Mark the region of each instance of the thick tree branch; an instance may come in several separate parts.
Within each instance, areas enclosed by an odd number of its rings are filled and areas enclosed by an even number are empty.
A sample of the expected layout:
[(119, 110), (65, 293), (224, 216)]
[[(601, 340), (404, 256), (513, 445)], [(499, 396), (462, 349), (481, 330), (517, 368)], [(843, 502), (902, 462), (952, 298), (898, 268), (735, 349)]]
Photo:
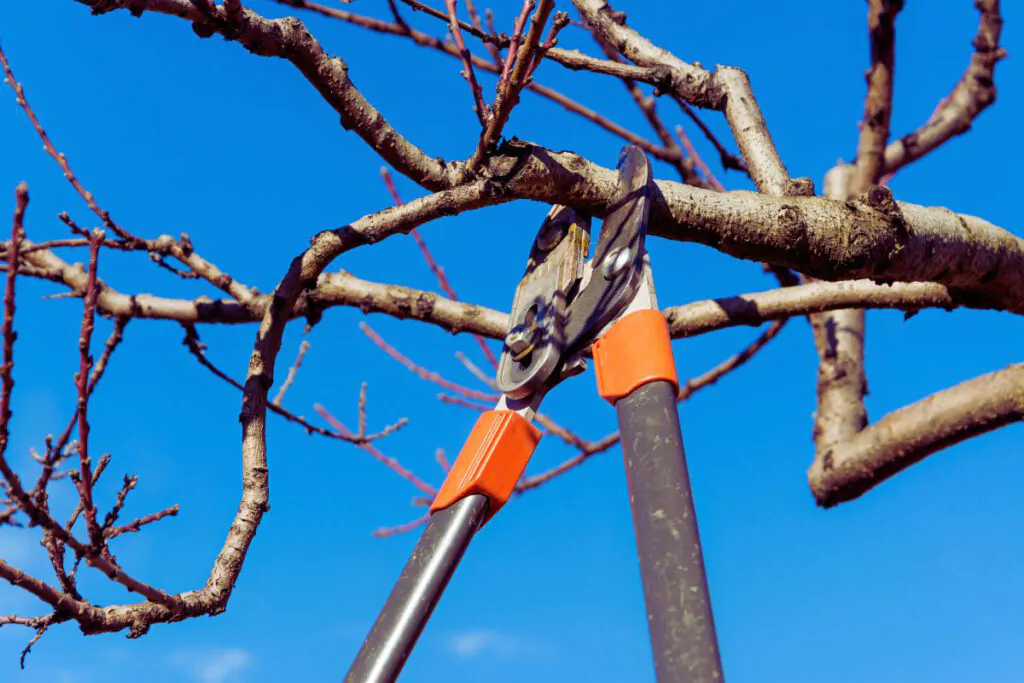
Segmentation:
[[(809, 316), (819, 360), (817, 379), (817, 407), (815, 415), (813, 437), (819, 453), (832, 444), (860, 431), (868, 422), (863, 398), (867, 392), (867, 382), (864, 361), (865, 311), (861, 307), (814, 314)], [(853, 166), (839, 165), (827, 174), (825, 181), (825, 196), (840, 200), (848, 200), (856, 171)]]
[(903, 0), (869, 0), (868, 21), (871, 63), (866, 76), (868, 89), (857, 151), (857, 160), (850, 188), (851, 194), (860, 194), (878, 182), (885, 170), (885, 153), (890, 134), (895, 60), (895, 19), (903, 4)]
[(763, 322), (856, 306), (865, 308), (896, 309), (911, 313), (927, 308), (939, 308), (951, 310), (960, 306), (970, 306), (969, 301), (961, 301), (944, 286), (931, 283), (897, 283), (881, 285), (868, 280), (853, 280), (832, 283), (817, 281), (812, 283), (719, 299), (701, 301), (664, 309), (673, 338), (694, 336), (738, 325), (759, 325)]
[[(706, 244), (733, 256), (792, 268), (822, 279), (835, 280), (867, 277), (887, 281), (933, 281), (952, 287), (963, 295), (987, 301), (990, 307), (1024, 312), (1024, 240), (978, 218), (956, 214), (946, 209), (924, 207), (894, 201), (886, 188), (873, 188), (863, 196), (847, 202), (804, 196), (777, 197), (740, 192), (719, 193), (659, 180), (652, 207), (650, 232), (669, 238)], [(516, 155), (492, 160), (495, 174), (516, 174), (505, 184), (510, 195), (573, 206), (596, 215), (604, 215), (615, 183), (615, 174), (569, 152), (554, 153), (525, 143), (509, 143), (505, 148)]]
[[(814, 436), (816, 458), (822, 457), (832, 445), (848, 439), (864, 428), (868, 421), (864, 400), (868, 388), (864, 359), (866, 326), (864, 309), (846, 309), (810, 317), (819, 358)], [(884, 168), (884, 151), (889, 138), (893, 96), (895, 57), (895, 19), (902, 6), (902, 0), (870, 0), (868, 18), (871, 64), (867, 74), (867, 92), (864, 103), (864, 117), (859, 134), (857, 160), (853, 166), (840, 165), (830, 171), (825, 180), (825, 193), (831, 198), (844, 201), (865, 192), (880, 181)]]
[(819, 504), (828, 507), (853, 499), (911, 465), (940, 450), (969, 438), (1024, 419), (1024, 364), (1017, 364), (1000, 371), (986, 374), (932, 395), (888, 415), (875, 424), (837, 445), (822, 458), (816, 459), (809, 472), (811, 488)]
[(795, 189), (776, 149), (745, 73), (732, 67), (721, 67), (713, 74), (700, 66), (682, 61), (671, 53), (655, 45), (625, 24), (624, 16), (616, 12), (603, 0), (572, 0), (583, 17), (599, 34), (603, 40), (612, 45), (624, 56), (640, 66), (665, 69), (672, 87), (667, 89), (694, 105), (723, 111), (736, 139), (750, 174), (761, 192), (778, 195), (802, 194), (802, 186)]
[[(720, 109), (725, 95), (720, 84), (716, 82), (711, 73), (699, 65), (687, 63), (669, 52), (655, 45), (625, 24), (625, 15), (614, 11), (605, 0), (572, 0), (574, 4), (588, 25), (598, 32), (603, 40), (613, 46), (625, 57), (638, 66), (662, 70), (661, 83), (668, 91), (677, 93), (687, 101), (701, 107)], [(628, 76), (634, 80), (648, 80), (638, 75)]]

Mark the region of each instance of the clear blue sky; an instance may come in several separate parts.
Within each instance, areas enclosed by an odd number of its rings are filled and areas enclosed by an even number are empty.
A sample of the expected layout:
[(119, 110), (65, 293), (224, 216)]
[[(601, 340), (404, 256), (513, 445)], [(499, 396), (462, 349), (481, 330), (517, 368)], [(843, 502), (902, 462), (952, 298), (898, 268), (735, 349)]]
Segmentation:
[[(727, 677), (734, 682), (1021, 681), (1024, 538), (1024, 459), (1016, 426), (947, 450), (839, 510), (817, 510), (805, 484), (815, 392), (815, 355), (807, 322), (796, 320), (746, 368), (682, 406), (682, 417)], [(70, 0), (0, 3), (0, 38), (38, 113), (85, 183), (121, 223), (144, 237), (187, 230), (200, 252), (244, 282), (269, 290), (312, 235), (388, 205), (375, 154), (337, 124), (337, 116), (287, 62), (258, 58), (218, 38), (199, 40), (179, 18), (118, 13), (96, 18)], [(226, 614), (155, 628), (139, 641), (118, 634), (84, 638), (72, 624), (56, 628), (37, 645), (23, 673), (17, 655), (31, 633), (16, 627), (0, 628), (0, 680), (32, 682), (339, 680), (412, 548), (416, 534), (375, 541), (372, 529), (413, 519), (413, 489), (356, 448), (313, 436), (272, 416), (269, 423), (272, 511), (261, 526)], [(404, 681), (652, 681), (646, 629), (620, 453), (617, 449), (508, 506), (479, 536), (409, 663)], [(114, 545), (126, 569), (175, 592), (202, 585), (238, 502), (240, 395), (193, 362), (172, 322), (135, 321), (99, 389), (92, 409), (93, 450), (115, 456), (100, 499), (108, 504), (124, 471), (141, 476), (125, 514), (134, 516), (180, 502), (182, 514)], [(718, 3), (632, 3), (632, 25), (684, 58), (747, 68), (790, 172), (819, 180), (836, 159), (853, 157), (867, 60), (864, 2)], [(314, 401), (354, 422), (358, 386), (368, 380), (371, 429), (407, 415), (411, 424), (380, 446), (434, 483), (443, 478), (432, 457), (437, 446), (454, 455), (476, 416), (435, 400), (436, 389), (390, 361), (358, 332), (359, 311), (333, 309), (311, 335), (312, 350), (286, 404), (312, 418)], [(898, 311), (869, 314), (869, 413), (873, 419), (933, 391), (1019, 360), (1024, 326), (1008, 314), (935, 311), (905, 321)], [(966, 136), (900, 173), (892, 185), (899, 198), (979, 215), (1022, 235), (1016, 162), (1021, 156), (1020, 3), (1006, 2), (1005, 42), (1012, 57), (998, 66), (999, 101)], [(386, 37), (307, 16), (324, 46), (348, 60), (354, 81), (400, 130), (432, 153), (458, 159), (471, 151), (477, 128), (455, 61)], [(19, 290), (17, 388), (10, 457), (18, 464), (70, 415), (80, 301), (39, 299), (59, 287), (25, 281)], [(457, 289), (474, 301), (506, 310), (544, 206), (522, 202), (436, 222), (423, 231)], [(977, 22), (972, 2), (911, 3), (899, 19), (895, 133), (921, 123), (965, 68)], [(28, 233), (35, 240), (66, 235), (55, 214), (65, 209), (87, 226), (97, 222), (60, 176), (6, 89), (0, 95), (0, 215), (9, 216), (17, 180), (31, 186)], [(756, 264), (735, 262), (702, 246), (650, 241), (661, 303), (672, 304), (771, 287)], [(621, 141), (529, 94), (506, 131), (611, 165)], [(374, 314), (368, 322), (411, 357), (452, 378), (472, 382), (453, 354), (480, 355), (472, 339)], [(367, 278), (435, 288), (411, 239), (400, 236), (334, 264)], [(546, 65), (538, 76), (639, 131), (644, 124), (620, 84)], [(119, 289), (192, 297), (211, 290), (178, 280), (138, 257), (103, 256), (102, 278)], [(563, 386), (549, 401), (548, 410), (589, 437), (614, 428), (614, 412), (596, 398), (590, 375)], [(757, 333), (741, 328), (675, 344), (681, 375), (696, 374), (741, 347)], [(212, 358), (238, 379), (244, 376), (255, 327), (201, 328)], [(0, 557), (50, 578), (33, 532), (0, 530)], [(38, 602), (2, 584), (0, 613), (44, 613)], [(101, 604), (132, 599), (86, 570), (83, 590)], [(553, 438), (544, 441), (531, 467), (549, 467), (572, 453)], [(281, 363), (290, 363), (302, 334), (298, 323), (288, 332)], [(518, 2), (494, 4), (506, 30)], [(352, 9), (381, 14), (383, 4), (361, 0)], [(592, 48), (572, 27), (563, 44)], [(255, 1), (254, 8), (279, 17), (284, 7)], [(731, 173), (720, 177), (733, 190), (750, 186)], [(398, 186), (408, 199), (421, 192), (402, 177)], [(440, 36), (441, 28), (416, 16), (419, 25)]]

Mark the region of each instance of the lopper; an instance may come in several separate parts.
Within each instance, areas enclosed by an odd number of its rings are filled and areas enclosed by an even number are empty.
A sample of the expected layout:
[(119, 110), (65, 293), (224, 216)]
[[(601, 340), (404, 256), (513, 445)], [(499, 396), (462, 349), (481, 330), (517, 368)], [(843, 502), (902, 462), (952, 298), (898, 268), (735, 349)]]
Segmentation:
[(657, 681), (661, 683), (709, 683), (722, 681), (721, 666), (677, 411), (678, 384), (667, 322), (657, 308), (645, 237), (654, 187), (649, 160), (636, 146), (625, 146), (619, 157), (617, 190), (604, 220), (592, 260), (586, 261), (590, 235), (590, 218), (569, 207), (554, 206), (540, 228), (512, 305), (510, 325), (497, 372), (497, 385), (503, 395), (493, 410), (481, 414), (432, 505), (428, 524), (345, 679), (347, 683), (394, 682), (475, 533), (509, 500), (542, 434), (531, 423), (545, 394), (565, 379), (583, 371), (587, 349), (592, 352), (599, 394), (615, 406), (619, 421)]

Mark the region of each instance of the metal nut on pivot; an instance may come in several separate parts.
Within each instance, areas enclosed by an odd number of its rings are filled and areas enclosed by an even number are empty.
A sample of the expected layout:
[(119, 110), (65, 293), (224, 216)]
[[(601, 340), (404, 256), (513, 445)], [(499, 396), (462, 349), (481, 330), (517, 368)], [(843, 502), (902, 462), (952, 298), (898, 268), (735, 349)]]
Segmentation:
[(615, 249), (605, 257), (602, 262), (602, 274), (606, 280), (610, 280), (616, 277), (632, 260), (632, 254), (629, 248)]
[(513, 360), (520, 361), (524, 359), (534, 348), (538, 330), (533, 324), (528, 326), (519, 326), (510, 331), (506, 337), (505, 343), (513, 355)]

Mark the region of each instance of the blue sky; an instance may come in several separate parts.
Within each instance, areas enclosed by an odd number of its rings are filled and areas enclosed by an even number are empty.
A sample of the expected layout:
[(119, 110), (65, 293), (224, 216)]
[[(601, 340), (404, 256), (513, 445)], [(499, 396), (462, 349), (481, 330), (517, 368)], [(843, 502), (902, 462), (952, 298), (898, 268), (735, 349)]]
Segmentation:
[[(681, 407), (724, 662), (729, 681), (1019, 681), (1024, 604), (1019, 568), (1024, 559), (1022, 430), (1015, 426), (949, 449), (853, 502), (831, 511), (816, 509), (807, 488), (816, 357), (806, 321), (796, 320), (748, 366)], [(288, 63), (254, 57), (219, 38), (200, 41), (180, 19), (119, 13), (96, 18), (70, 0), (0, 4), (0, 38), (38, 113), (85, 183), (119, 222), (144, 237), (187, 231), (202, 254), (244, 282), (269, 290), (312, 235), (388, 205), (375, 154), (338, 125), (337, 117)], [(117, 634), (85, 638), (70, 624), (54, 629), (37, 645), (23, 673), (16, 660), (30, 633), (15, 627), (0, 628), (0, 679), (28, 682), (339, 680), (415, 542), (415, 533), (377, 541), (373, 529), (412, 520), (414, 490), (356, 448), (311, 436), (272, 416), (269, 423), (272, 510), (262, 524), (226, 614), (155, 628), (138, 641)], [(405, 681), (652, 681), (646, 631), (620, 452), (615, 450), (509, 505), (478, 537), (406, 669)], [(139, 577), (177, 592), (203, 584), (239, 499), (239, 394), (193, 362), (172, 322), (135, 321), (98, 390), (92, 409), (93, 450), (115, 456), (100, 497), (108, 506), (123, 472), (141, 477), (124, 514), (136, 516), (179, 502), (181, 515), (115, 544), (121, 563)], [(718, 3), (634, 3), (630, 23), (685, 59), (747, 68), (789, 170), (817, 181), (837, 159), (853, 157), (867, 60), (864, 3), (731, 1)], [(333, 309), (309, 337), (312, 347), (286, 405), (311, 418), (315, 401), (353, 423), (360, 382), (368, 381), (371, 429), (407, 415), (410, 425), (379, 445), (430, 481), (441, 483), (434, 448), (455, 454), (475, 415), (435, 401), (436, 389), (389, 360), (358, 331), (359, 311)], [(1019, 360), (1024, 325), (1005, 313), (932, 311), (905, 320), (897, 311), (868, 314), (869, 414), (873, 419), (946, 386)], [(897, 176), (891, 187), (905, 200), (976, 214), (1021, 235), (1014, 159), (1024, 153), (1017, 127), (1024, 110), (1017, 26), (1024, 16), (1018, 3), (1006, 2), (1004, 42), (1012, 57), (998, 66), (999, 101), (970, 132)], [(434, 154), (457, 159), (471, 152), (477, 128), (455, 61), (334, 22), (305, 17), (324, 46), (347, 59), (353, 80), (402, 132)], [(9, 456), (22, 466), (47, 433), (60, 430), (72, 409), (80, 301), (40, 299), (59, 288), (25, 280), (19, 291), (16, 403)], [(435, 222), (422, 231), (458, 290), (473, 301), (506, 310), (544, 206), (521, 202)], [(910, 4), (899, 19), (894, 132), (903, 133), (921, 123), (965, 69), (977, 20), (970, 1)], [(96, 223), (42, 149), (8, 90), (0, 94), (0, 213), (8, 216), (18, 180), (31, 185), (28, 237), (38, 240), (66, 235), (55, 214), (65, 209), (87, 226)], [(663, 305), (770, 288), (758, 265), (734, 261), (706, 248), (654, 239), (649, 245)], [(621, 141), (528, 94), (506, 132), (612, 165)], [(458, 350), (480, 359), (472, 339), (372, 314), (368, 323), (409, 356), (455, 380), (473, 382), (454, 356)], [(436, 288), (411, 239), (400, 236), (334, 264), (366, 278)], [(625, 90), (613, 81), (544, 65), (537, 76), (640, 132), (646, 130)], [(104, 254), (100, 275), (117, 289), (191, 297), (210, 291), (153, 267), (144, 258)], [(614, 412), (596, 397), (590, 375), (560, 387), (545, 406), (564, 423), (593, 438), (614, 428)], [(744, 328), (675, 343), (680, 375), (699, 374), (757, 334)], [(201, 328), (212, 358), (236, 378), (244, 376), (255, 327)], [(0, 530), (0, 557), (47, 577), (45, 557), (32, 532)], [(0, 613), (44, 613), (38, 602), (2, 584)], [(128, 594), (86, 573), (83, 590), (99, 603), (128, 601)], [(549, 466), (572, 454), (554, 439), (544, 440), (531, 467)], [(289, 364), (303, 336), (300, 323), (287, 333), (281, 362)], [(493, 4), (507, 31), (518, 2)], [(737, 174), (719, 174), (730, 189), (750, 188)], [(592, 49), (572, 27), (562, 43)], [(272, 17), (286, 14), (276, 3), (251, 3)], [(382, 4), (361, 0), (352, 9), (380, 14)], [(408, 199), (422, 193), (402, 177), (398, 187)], [(417, 17), (420, 26), (440, 36), (440, 27)], [(704, 118), (725, 136), (719, 116)]]

